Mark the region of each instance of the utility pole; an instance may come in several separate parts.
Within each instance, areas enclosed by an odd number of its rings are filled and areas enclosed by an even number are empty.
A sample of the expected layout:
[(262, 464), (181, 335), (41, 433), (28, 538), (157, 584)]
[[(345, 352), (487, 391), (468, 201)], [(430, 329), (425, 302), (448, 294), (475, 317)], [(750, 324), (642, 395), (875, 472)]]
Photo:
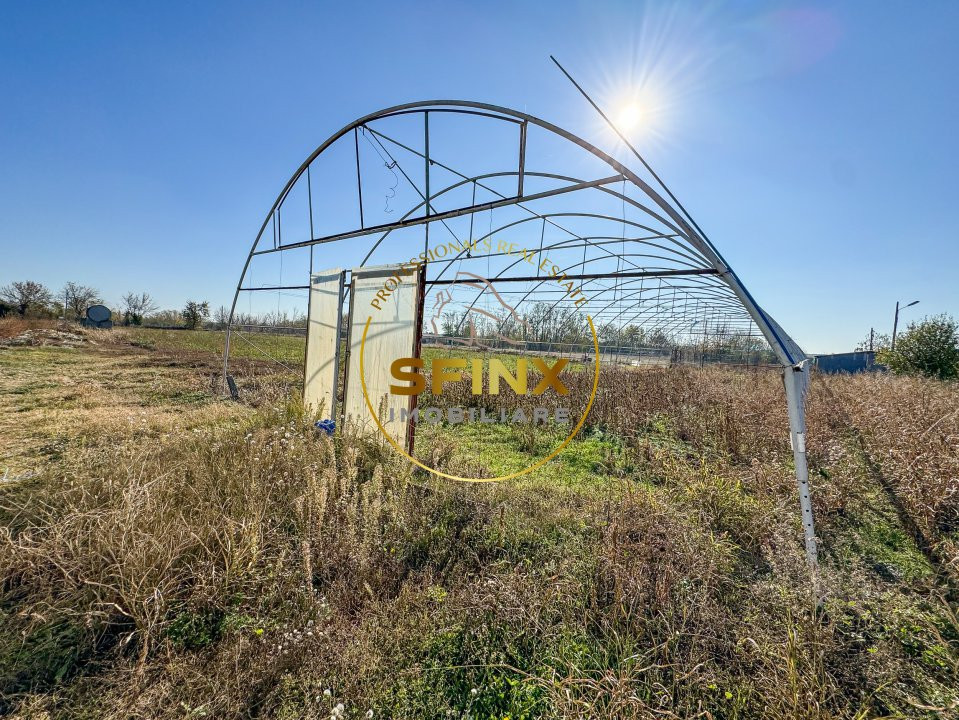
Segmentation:
[(900, 310), (913, 306), (920, 302), (917, 300), (901, 307), (900, 309), (900, 303), (901, 302), (897, 301), (894, 319), (894, 324), (891, 345), (891, 350), (895, 351), (898, 323), (898, 319)]
[(871, 328), (870, 330), (869, 351), (872, 352), (874, 351), (874, 328)]
[(895, 346), (897, 333), (898, 321), (900, 306), (899, 300), (897, 301), (894, 319), (894, 324), (892, 336), (891, 346), (891, 350), (895, 351)]

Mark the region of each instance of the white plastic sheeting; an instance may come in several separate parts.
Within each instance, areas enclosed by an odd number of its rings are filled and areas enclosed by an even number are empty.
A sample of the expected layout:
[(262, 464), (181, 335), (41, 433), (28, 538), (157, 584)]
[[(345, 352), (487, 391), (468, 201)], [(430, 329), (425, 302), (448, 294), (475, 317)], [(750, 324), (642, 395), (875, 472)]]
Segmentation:
[[(401, 274), (399, 265), (384, 266), (353, 269), (350, 303), (349, 355), (344, 410), (345, 422), (368, 431), (378, 431), (364, 397), (360, 377), (360, 347), (368, 321), (364, 352), (364, 377), (369, 400), (380, 419), (384, 429), (403, 447), (407, 444), (409, 420), (401, 417), (401, 411), (410, 411), (414, 396), (390, 394), (389, 387), (394, 384), (389, 367), (397, 358), (415, 357), (420, 288), (418, 274)], [(370, 304), (385, 287), (392, 288), (387, 298), (378, 300), (379, 308)], [(398, 284), (390, 278), (398, 275), (403, 279)]]
[(344, 270), (337, 268), (312, 274), (310, 286), (304, 388), (304, 406), (315, 411), (322, 407), (324, 418), (335, 418), (339, 357), (339, 339), (341, 326)]

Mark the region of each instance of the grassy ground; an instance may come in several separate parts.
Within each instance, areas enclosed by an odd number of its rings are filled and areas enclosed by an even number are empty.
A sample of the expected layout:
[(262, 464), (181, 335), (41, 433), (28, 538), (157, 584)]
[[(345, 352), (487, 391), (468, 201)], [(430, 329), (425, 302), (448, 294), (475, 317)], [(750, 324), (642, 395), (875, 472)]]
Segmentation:
[[(959, 622), (949, 584), (955, 573), (956, 475), (959, 393), (955, 386), (893, 378), (816, 378), (811, 395), (809, 444), (823, 568), (814, 585), (805, 567), (780, 387), (773, 374), (681, 369), (605, 373), (590, 425), (557, 460), (519, 481), (476, 486), (437, 481), (412, 470), (379, 442), (357, 437), (325, 438), (287, 395), (298, 375), (241, 354), (235, 367), (244, 402), (223, 401), (210, 392), (219, 341), (209, 333), (127, 331), (91, 334), (77, 347), (0, 347), (1, 466), (32, 475), (0, 484), (0, 712), (23, 718), (362, 718), (781, 718), (958, 717)], [(501, 473), (523, 466), (554, 443), (558, 434), (471, 426), (422, 428), (416, 452), (449, 471)], [(292, 359), (297, 338), (283, 338)]]
[[(132, 345), (151, 350), (157, 349), (197, 354), (214, 360), (222, 359), (225, 335), (222, 331), (203, 330), (199, 331), (144, 329), (139, 328), (121, 330)], [(236, 332), (232, 335), (231, 358), (259, 360), (273, 359), (291, 366), (302, 366), (305, 349), (305, 335), (281, 335), (269, 333), (244, 333)]]
[(76, 349), (53, 347), (24, 347), (0, 352), (0, 472), (22, 473), (48, 462), (57, 462), (69, 447), (77, 448), (87, 443), (102, 444), (132, 437), (155, 439), (177, 428), (191, 428), (236, 420), (249, 413), (245, 408), (215, 402), (210, 393), (210, 376), (192, 367), (173, 364), (130, 347), (120, 348), (107, 344)]

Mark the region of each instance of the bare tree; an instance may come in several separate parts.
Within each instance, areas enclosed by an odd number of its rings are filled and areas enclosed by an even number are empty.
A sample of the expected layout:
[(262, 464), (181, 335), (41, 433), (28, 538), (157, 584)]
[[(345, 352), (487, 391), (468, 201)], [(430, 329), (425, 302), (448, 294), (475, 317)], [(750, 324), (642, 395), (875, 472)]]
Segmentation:
[(131, 292), (124, 295), (122, 299), (124, 310), (123, 325), (141, 325), (144, 317), (156, 311), (158, 306), (149, 294), (144, 292), (139, 294)]
[(149, 322), (150, 324), (162, 327), (177, 327), (182, 325), (182, 315), (180, 311), (167, 309), (152, 312), (148, 315), (144, 317), (144, 322)]
[(52, 301), (52, 293), (42, 284), (32, 281), (24, 281), (20, 282), (14, 282), (0, 289), (0, 297), (14, 305), (21, 316), (26, 315), (28, 311), (36, 311), (44, 308)]
[(73, 313), (74, 319), (78, 320), (82, 319), (87, 308), (94, 304), (101, 303), (99, 293), (96, 289), (89, 286), (84, 286), (77, 283), (67, 282), (60, 294), (64, 297), (66, 307), (68, 311)]
[(230, 315), (230, 311), (225, 306), (220, 305), (214, 314), (213, 319), (218, 329), (226, 329), (229, 323)]

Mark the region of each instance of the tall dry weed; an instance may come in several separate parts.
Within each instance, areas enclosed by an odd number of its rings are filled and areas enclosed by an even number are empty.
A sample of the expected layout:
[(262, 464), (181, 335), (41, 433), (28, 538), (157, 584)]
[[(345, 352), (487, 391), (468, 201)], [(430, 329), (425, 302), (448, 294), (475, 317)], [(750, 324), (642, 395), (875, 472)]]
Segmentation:
[(959, 451), (959, 384), (924, 378), (896, 376), (876, 373), (834, 378), (818, 377), (830, 394), (834, 410), (833, 425), (853, 433), (881, 477), (912, 519), (928, 545), (937, 549), (955, 577), (959, 578)]
[[(169, 638), (169, 630), (180, 614), (223, 615), (232, 603), (259, 595), (311, 597), (300, 590), (334, 576), (361, 588), (376, 583), (376, 564), (369, 557), (382, 553), (381, 533), (389, 521), (391, 493), (401, 492), (408, 470), (381, 465), (375, 449), (345, 441), (342, 448), (315, 432), (302, 416), (278, 424), (268, 420), (245, 429), (193, 431), (148, 444), (127, 443), (82, 454), (67, 469), (42, 473), (26, 486), (4, 487), (0, 496), (0, 567), (4, 567), (0, 606), (20, 608), (7, 614), (0, 638), (1, 678), (5, 691), (64, 679), (84, 659), (113, 648), (135, 653), (139, 666)], [(79, 656), (63, 656), (52, 636), (67, 634)]]

